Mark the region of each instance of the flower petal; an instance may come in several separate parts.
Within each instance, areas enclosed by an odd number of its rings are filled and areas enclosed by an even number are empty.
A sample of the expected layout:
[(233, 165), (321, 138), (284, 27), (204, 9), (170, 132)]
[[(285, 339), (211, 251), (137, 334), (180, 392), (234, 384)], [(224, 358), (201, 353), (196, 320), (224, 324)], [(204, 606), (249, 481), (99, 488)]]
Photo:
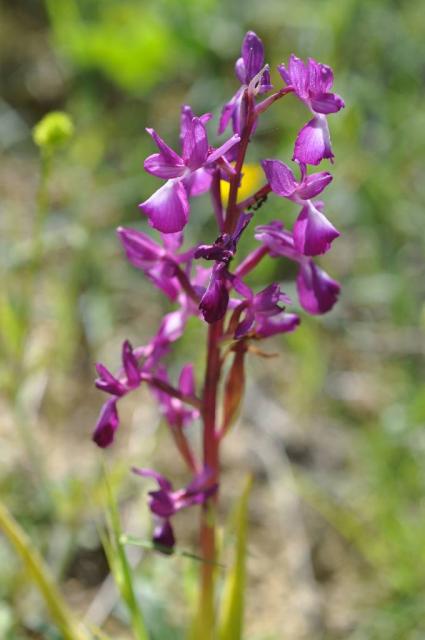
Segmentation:
[(164, 249), (158, 244), (151, 239), (148, 235), (131, 228), (119, 227), (117, 233), (125, 251), (128, 261), (137, 268), (144, 270), (148, 268), (154, 264), (164, 256)]
[(164, 518), (158, 518), (155, 526), (152, 539), (154, 544), (158, 545), (161, 547), (168, 548), (172, 550), (176, 542), (172, 526), (169, 519)]
[(261, 162), (264, 171), (267, 179), (273, 192), (283, 197), (291, 197), (298, 186), (293, 173), (289, 167), (279, 160), (266, 159)]
[(321, 93), (328, 92), (332, 86), (334, 78), (332, 69), (327, 65), (320, 63), (309, 57), (307, 68), (308, 68), (308, 88), (313, 93)]
[(182, 158), (168, 146), (162, 138), (157, 134), (155, 130), (151, 128), (147, 128), (146, 130), (151, 136), (159, 149), (160, 153), (149, 156), (144, 163), (144, 167), (146, 171), (156, 176), (167, 179), (181, 176), (185, 169)]
[(176, 179), (174, 180), (169, 180), (147, 200), (139, 205), (139, 208), (148, 216), (150, 225), (163, 233), (174, 233), (182, 230), (187, 223), (189, 214), (189, 204), (185, 188), (180, 180)]
[(294, 88), (295, 92), (300, 99), (304, 101), (308, 99), (308, 69), (303, 61), (293, 54), (291, 54), (289, 61), (288, 70), (291, 82), (290, 83)]
[(317, 165), (325, 158), (332, 159), (334, 156), (331, 149), (330, 136), (326, 118), (325, 116), (318, 114), (302, 128), (297, 137), (294, 150), (293, 159), (303, 163)]
[(317, 266), (311, 259), (302, 264), (296, 280), (297, 288), (301, 306), (308, 312), (315, 315), (325, 313), (331, 309), (337, 301), (340, 290), (339, 283), (330, 278), (328, 274)]
[(185, 395), (189, 396), (194, 395), (195, 391), (195, 387), (194, 368), (192, 363), (187, 363), (182, 369), (179, 379), (179, 388), (181, 392)]
[(311, 96), (310, 101), (311, 106), (314, 112), (322, 114), (328, 114), (337, 112), (346, 106), (343, 100), (339, 95), (332, 93), (318, 93)]
[(152, 478), (157, 481), (159, 487), (165, 491), (169, 492), (173, 490), (171, 482), (161, 474), (153, 469), (132, 467), (133, 473), (142, 477)]
[(117, 399), (111, 399), (104, 404), (102, 408), (92, 437), (94, 442), (100, 447), (103, 448), (107, 447), (112, 444), (117, 429), (119, 425), (119, 419), (116, 405)]
[(244, 83), (248, 84), (253, 77), (260, 71), (264, 64), (264, 49), (262, 41), (252, 30), (246, 33), (244, 38), (241, 51), (246, 73)]
[(293, 233), (295, 249), (304, 255), (313, 256), (325, 253), (330, 249), (331, 244), (340, 234), (329, 221), (313, 203), (308, 202), (301, 211), (295, 223)]
[(183, 183), (189, 195), (195, 197), (204, 193), (210, 188), (212, 180), (212, 176), (208, 171), (202, 167), (198, 169), (187, 174), (183, 179)]
[(317, 172), (319, 173), (314, 173), (305, 177), (303, 181), (297, 190), (297, 194), (304, 200), (310, 199), (320, 194), (333, 179), (332, 175), (328, 172)]
[(194, 117), (187, 126), (183, 141), (183, 158), (186, 166), (193, 170), (200, 168), (204, 163), (208, 154), (208, 139), (206, 129), (204, 124), (200, 118)]
[(266, 338), (278, 334), (291, 332), (295, 330), (300, 323), (300, 319), (296, 314), (286, 313), (282, 313), (274, 316), (260, 316), (257, 321), (256, 328), (256, 335), (259, 337)]
[(137, 360), (134, 355), (132, 347), (129, 341), (127, 340), (123, 343), (122, 350), (122, 360), (124, 369), (126, 374), (128, 385), (133, 388), (138, 386), (140, 383), (140, 375)]

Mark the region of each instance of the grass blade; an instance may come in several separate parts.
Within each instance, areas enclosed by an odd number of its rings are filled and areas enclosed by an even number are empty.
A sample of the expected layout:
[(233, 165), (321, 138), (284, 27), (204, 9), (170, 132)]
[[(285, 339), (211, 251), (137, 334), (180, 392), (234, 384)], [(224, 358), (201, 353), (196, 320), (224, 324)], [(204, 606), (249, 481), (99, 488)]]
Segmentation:
[(71, 612), (56, 585), (47, 566), (27, 535), (10, 513), (4, 504), (0, 503), (0, 528), (23, 562), (26, 570), (36, 584), (46, 603), (52, 619), (62, 633), (64, 640), (92, 640), (93, 636), (81, 625)]
[(236, 541), (235, 557), (233, 565), (228, 575), (225, 583), (221, 606), (219, 626), (219, 640), (242, 640), (246, 582), (246, 560), (247, 538), (247, 523), (248, 505), (249, 497), (252, 485), (252, 478), (248, 477), (246, 484), (237, 506), (235, 519)]

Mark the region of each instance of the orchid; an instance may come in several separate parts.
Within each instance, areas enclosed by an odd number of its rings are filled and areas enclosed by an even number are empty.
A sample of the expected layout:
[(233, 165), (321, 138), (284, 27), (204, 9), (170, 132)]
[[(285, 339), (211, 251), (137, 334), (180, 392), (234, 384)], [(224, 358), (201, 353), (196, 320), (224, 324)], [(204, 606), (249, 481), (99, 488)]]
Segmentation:
[[(147, 172), (167, 182), (139, 206), (151, 225), (160, 233), (157, 239), (138, 229), (119, 227), (118, 235), (129, 263), (144, 274), (165, 296), (171, 307), (163, 317), (156, 333), (148, 343), (135, 348), (127, 341), (123, 343), (120, 369), (114, 374), (98, 362), (96, 386), (109, 396), (100, 413), (92, 438), (100, 448), (109, 447), (117, 436), (119, 421), (117, 406), (121, 398), (145, 384), (151, 391), (189, 475), (186, 488), (174, 490), (171, 481), (156, 470), (135, 467), (134, 474), (157, 482), (158, 488), (149, 492), (149, 507), (153, 517), (153, 543), (170, 554), (177, 544), (172, 519), (182, 509), (201, 505), (201, 520), (199, 542), (202, 561), (199, 620), (204, 621), (200, 637), (211, 640), (217, 628), (214, 611), (214, 566), (217, 558), (216, 531), (218, 492), (220, 481), (220, 446), (237, 417), (243, 399), (246, 358), (251, 354), (262, 355), (254, 342), (295, 331), (299, 327), (303, 312), (318, 315), (330, 311), (337, 301), (341, 286), (312, 259), (329, 251), (340, 233), (325, 216), (323, 202), (316, 199), (333, 180), (328, 170), (308, 174), (307, 165), (316, 165), (326, 158), (333, 158), (326, 115), (340, 110), (345, 105), (340, 97), (331, 92), (333, 74), (331, 68), (310, 59), (307, 65), (292, 54), (288, 67), (281, 65), (278, 70), (288, 86), (264, 98), (260, 97), (272, 89), (269, 68), (264, 63), (264, 47), (259, 37), (252, 30), (246, 34), (236, 66), (236, 74), (241, 86), (222, 110), (218, 128), (221, 133), (232, 120), (234, 134), (215, 149), (208, 142), (207, 125), (212, 116), (208, 113), (197, 117), (188, 105), (182, 106), (180, 131), (181, 153), (174, 152), (153, 129), (147, 129), (159, 151), (145, 159), (144, 167)], [(290, 167), (279, 159), (263, 159), (261, 163), (267, 182), (263, 187), (241, 202), (239, 193), (247, 149), (263, 113), (293, 92), (315, 116), (297, 135), (294, 154), (300, 174), (298, 180)], [(189, 318), (202, 323), (207, 331), (205, 375), (197, 392), (195, 364), (185, 363), (181, 368), (177, 384), (173, 384), (165, 359), (185, 332)], [(264, 259), (288, 260), (297, 266), (296, 287), (300, 310), (275, 280), (254, 289), (247, 279)], [(189, 220), (191, 198), (208, 191), (217, 226), (216, 231), (193, 246), (185, 245), (184, 230)], [(281, 220), (265, 220), (262, 207), (271, 192), (296, 204), (301, 209), (291, 231)], [(241, 259), (241, 240), (254, 227), (256, 247)], [(220, 185), (224, 179), (229, 183), (227, 206), (223, 204)], [(199, 431), (203, 446), (198, 448), (191, 432)]]
[(297, 182), (291, 169), (285, 164), (278, 160), (263, 160), (262, 165), (272, 191), (278, 195), (293, 201), (303, 207), (294, 226), (294, 245), (296, 250), (305, 255), (315, 256), (327, 252), (330, 248), (332, 241), (341, 235), (323, 214), (323, 203), (319, 201), (314, 202), (310, 199), (321, 193), (332, 180), (331, 174), (327, 172), (321, 172), (309, 175), (306, 174), (306, 165), (300, 164), (301, 180)]
[(182, 108), (181, 129), (182, 156), (178, 156), (153, 129), (147, 129), (158, 148), (159, 152), (150, 156), (145, 160), (144, 167), (147, 172), (155, 176), (166, 179), (166, 183), (147, 200), (139, 205), (142, 212), (147, 215), (151, 226), (166, 234), (178, 232), (182, 230), (188, 221), (190, 209), (188, 197), (202, 194), (210, 188), (212, 178), (209, 170), (241, 139), (238, 135), (234, 135), (216, 150), (209, 146), (205, 124), (211, 118), (211, 114), (205, 114), (199, 117), (194, 116), (190, 107), (186, 105)]
[(279, 66), (278, 70), (285, 83), (292, 88), (297, 96), (310, 110), (314, 116), (301, 130), (296, 139), (293, 158), (303, 163), (317, 165), (325, 158), (331, 159), (334, 157), (331, 147), (330, 135), (326, 115), (337, 112), (345, 106), (343, 99), (337, 94), (330, 92), (333, 84), (333, 73), (330, 67), (311, 58), (305, 63), (293, 54), (291, 54), (287, 68), (283, 63)]

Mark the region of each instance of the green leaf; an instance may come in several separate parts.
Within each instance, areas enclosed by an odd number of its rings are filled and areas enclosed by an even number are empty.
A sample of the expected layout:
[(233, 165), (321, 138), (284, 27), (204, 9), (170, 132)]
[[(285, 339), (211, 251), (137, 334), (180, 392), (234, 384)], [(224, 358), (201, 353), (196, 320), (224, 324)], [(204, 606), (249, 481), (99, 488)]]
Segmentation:
[(127, 606), (131, 619), (133, 632), (136, 640), (149, 640), (149, 636), (142, 613), (137, 601), (133, 583), (132, 571), (128, 561), (123, 542), (123, 536), (118, 509), (112, 487), (105, 470), (105, 482), (107, 498), (107, 506), (109, 521), (109, 540), (103, 542), (105, 550), (111, 570), (113, 574), (118, 588), (124, 601)]
[(52, 619), (60, 630), (64, 640), (91, 640), (92, 636), (69, 609), (51, 575), (49, 569), (33, 544), (24, 531), (15, 520), (4, 504), (0, 503), (0, 529), (4, 534), (22, 560), (27, 573), (36, 584), (46, 603)]
[(219, 629), (219, 640), (242, 640), (246, 582), (246, 560), (247, 538), (247, 523), (248, 505), (249, 497), (252, 485), (252, 478), (248, 476), (245, 487), (237, 506), (235, 520), (236, 541), (235, 556), (233, 565), (227, 577), (222, 598), (220, 614)]

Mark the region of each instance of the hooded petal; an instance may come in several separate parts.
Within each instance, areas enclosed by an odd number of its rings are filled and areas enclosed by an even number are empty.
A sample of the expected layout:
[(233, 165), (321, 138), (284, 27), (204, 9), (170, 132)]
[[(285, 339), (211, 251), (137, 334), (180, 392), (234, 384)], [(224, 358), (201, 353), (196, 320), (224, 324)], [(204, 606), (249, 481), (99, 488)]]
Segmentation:
[(332, 159), (334, 156), (331, 149), (330, 136), (326, 118), (325, 116), (318, 114), (302, 128), (297, 137), (294, 150), (293, 159), (306, 164), (318, 165), (324, 158)]
[(337, 301), (340, 290), (339, 283), (330, 278), (328, 274), (317, 266), (311, 259), (302, 264), (298, 274), (296, 283), (301, 306), (308, 312), (315, 315), (325, 313), (331, 309)]
[(308, 88), (311, 93), (321, 93), (328, 92), (333, 84), (333, 70), (327, 65), (320, 63), (309, 57), (307, 68), (308, 68)]
[(310, 202), (308, 202), (301, 211), (295, 223), (293, 233), (295, 249), (304, 255), (313, 256), (325, 253), (330, 249), (331, 244), (340, 234), (319, 209)]
[(264, 172), (272, 190), (275, 194), (285, 197), (290, 197), (294, 192), (298, 186), (293, 173), (289, 167), (279, 160), (266, 159), (261, 162)]
[(297, 95), (301, 100), (306, 101), (308, 98), (308, 68), (302, 60), (293, 54), (291, 54), (289, 61), (288, 70), (291, 83)]
[(116, 405), (117, 399), (111, 399), (104, 404), (102, 408), (92, 437), (94, 442), (100, 447), (103, 448), (107, 447), (112, 444), (117, 429), (119, 425), (119, 419)]
[(182, 230), (188, 221), (189, 213), (189, 204), (185, 188), (180, 180), (176, 179), (174, 180), (169, 180), (147, 200), (139, 205), (140, 210), (147, 215), (151, 226), (164, 233), (174, 233)]
[[(252, 30), (246, 33), (244, 38), (241, 51), (245, 69), (245, 79), (242, 81), (247, 85), (253, 77), (260, 71), (264, 64), (264, 49), (262, 41)], [(239, 74), (238, 76), (240, 80)]]
[(208, 139), (205, 126), (200, 118), (194, 117), (191, 122), (187, 125), (185, 134), (183, 140), (183, 158), (186, 166), (193, 170), (200, 168), (204, 163), (208, 154)]

